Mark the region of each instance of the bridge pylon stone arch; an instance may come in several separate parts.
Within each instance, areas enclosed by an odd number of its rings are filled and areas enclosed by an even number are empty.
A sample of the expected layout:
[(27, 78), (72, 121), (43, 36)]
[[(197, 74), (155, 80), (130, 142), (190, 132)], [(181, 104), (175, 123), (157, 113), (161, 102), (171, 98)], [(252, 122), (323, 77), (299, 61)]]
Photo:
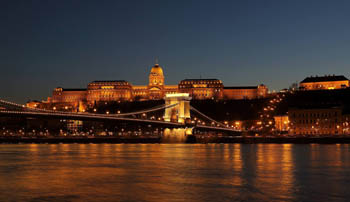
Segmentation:
[(164, 99), (165, 99), (165, 106), (177, 104), (175, 106), (171, 107), (165, 109), (164, 117), (163, 117), (165, 121), (169, 121), (173, 122), (184, 123), (187, 119), (191, 119), (190, 112), (190, 102), (191, 98), (188, 93), (178, 93), (174, 94), (166, 94)]

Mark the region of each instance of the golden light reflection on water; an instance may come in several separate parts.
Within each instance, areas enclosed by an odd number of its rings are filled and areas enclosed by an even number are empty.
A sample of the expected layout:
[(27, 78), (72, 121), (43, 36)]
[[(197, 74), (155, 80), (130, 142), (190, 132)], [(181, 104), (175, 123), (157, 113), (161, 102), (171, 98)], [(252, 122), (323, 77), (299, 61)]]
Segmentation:
[[(265, 200), (271, 199), (282, 200), (292, 200), (293, 198), (292, 190), (293, 184), (293, 164), (291, 152), (291, 145), (285, 144), (281, 145), (275, 144), (258, 144), (256, 154), (256, 173), (257, 177), (253, 181), (259, 194), (261, 193), (259, 197)], [(276, 193), (283, 193), (283, 195), (276, 195)], [(262, 190), (266, 190), (263, 193)]]
[[(246, 145), (242, 144), (141, 144), (74, 144), (30, 145), (1, 145), (0, 150), (0, 201), (53, 201), (242, 201), (306, 201), (319, 198), (335, 201), (349, 196), (347, 189), (349, 185), (350, 168), (349, 145), (317, 145), (267, 144)], [(331, 190), (331, 194), (327, 195), (327, 190)], [(15, 189), (17, 194), (12, 194)]]

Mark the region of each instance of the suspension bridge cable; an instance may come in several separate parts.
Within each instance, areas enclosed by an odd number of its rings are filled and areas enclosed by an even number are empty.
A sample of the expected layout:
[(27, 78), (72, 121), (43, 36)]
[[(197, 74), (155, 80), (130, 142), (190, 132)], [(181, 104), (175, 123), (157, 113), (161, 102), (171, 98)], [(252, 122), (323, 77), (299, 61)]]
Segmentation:
[(204, 117), (215, 123), (224, 127), (228, 127), (226, 125), (215, 120), (204, 114), (192, 106), (191, 105), (190, 109), (198, 113)]
[[(67, 112), (52, 110), (40, 109), (34, 108), (30, 108), (23, 105), (21, 105), (3, 100), (0, 99), (0, 103), (3, 103), (10, 106), (17, 107), (21, 109), (23, 109), (31, 111), (37, 111), (50, 113), (67, 114), (80, 114), (78, 113), (71, 112)], [(156, 111), (163, 109), (169, 108), (178, 105), (178, 103), (174, 103), (176, 104), (169, 105), (165, 105), (165, 104), (148, 109), (140, 111), (132, 112), (128, 113), (116, 114), (112, 114), (108, 116), (123, 116), (134, 115)], [(88, 114), (95, 115), (91, 113), (90, 113)]]
[(168, 108), (176, 106), (178, 103), (170, 105), (162, 105), (158, 107), (153, 108), (141, 111), (126, 113), (118, 114), (114, 114), (110, 116), (120, 116), (135, 115), (145, 113), (157, 111), (159, 110)]

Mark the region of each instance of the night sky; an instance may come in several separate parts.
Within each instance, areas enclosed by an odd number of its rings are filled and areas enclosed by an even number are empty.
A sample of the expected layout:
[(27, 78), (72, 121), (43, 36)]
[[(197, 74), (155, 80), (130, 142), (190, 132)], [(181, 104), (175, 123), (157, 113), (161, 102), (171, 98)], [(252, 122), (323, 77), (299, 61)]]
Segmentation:
[(163, 0), (157, 1), (149, 0), (99, 1), (25, 0), (21, 1), (11, 0), (1, 0), (0, 5), (0, 98), (25, 104), (28, 99), (46, 99), (55, 87), (76, 88), (86, 88), (87, 84), (94, 80), (126, 80), (136, 85), (147, 84), (149, 71), (157, 56), (165, 72), (165, 84), (177, 84), (181, 80), (187, 78), (217, 78), (222, 80), (225, 86), (236, 85), (256, 85), (264, 82), (271, 90), (278, 90), (289, 87), (291, 83), (303, 80), (306, 76), (332, 74), (350, 76), (350, 1), (294, 0), (281, 0), (271, 1), (265, 0), (217, 1)]

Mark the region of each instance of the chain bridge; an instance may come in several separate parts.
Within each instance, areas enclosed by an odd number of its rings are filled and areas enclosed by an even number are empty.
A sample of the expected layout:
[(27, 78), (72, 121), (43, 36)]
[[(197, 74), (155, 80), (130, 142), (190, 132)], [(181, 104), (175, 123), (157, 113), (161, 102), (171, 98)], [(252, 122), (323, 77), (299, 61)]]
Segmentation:
[[(25, 117), (32, 118), (55, 119), (97, 121), (106, 121), (131, 123), (138, 124), (148, 124), (152, 126), (167, 128), (184, 128), (209, 131), (228, 132), (241, 132), (228, 126), (209, 117), (190, 105), (190, 101), (191, 99), (187, 93), (179, 93), (177, 94), (169, 94), (165, 96), (165, 104), (148, 109), (127, 113), (109, 114), (105, 114), (82, 112), (66, 112), (62, 111), (32, 108), (26, 106), (0, 99), (0, 117)], [(137, 115), (143, 115), (154, 112), (164, 110), (164, 114), (163, 119), (158, 120), (149, 118), (137, 118)], [(191, 112), (199, 117), (199, 118), (191, 116)]]

